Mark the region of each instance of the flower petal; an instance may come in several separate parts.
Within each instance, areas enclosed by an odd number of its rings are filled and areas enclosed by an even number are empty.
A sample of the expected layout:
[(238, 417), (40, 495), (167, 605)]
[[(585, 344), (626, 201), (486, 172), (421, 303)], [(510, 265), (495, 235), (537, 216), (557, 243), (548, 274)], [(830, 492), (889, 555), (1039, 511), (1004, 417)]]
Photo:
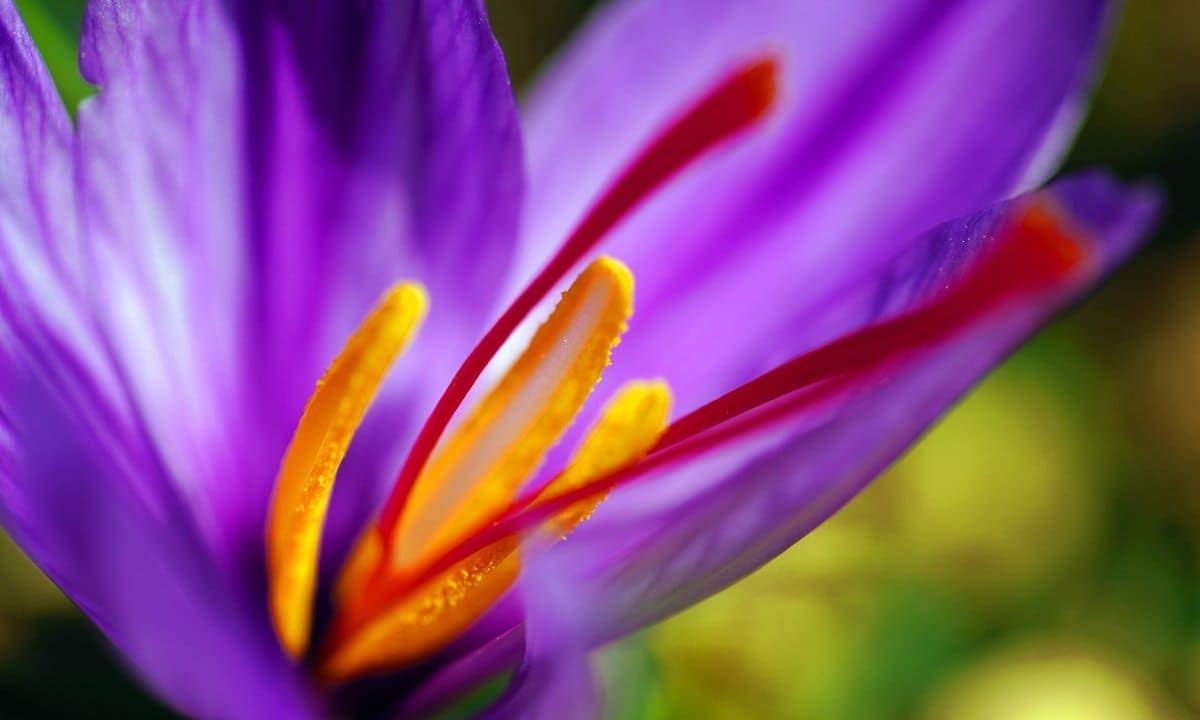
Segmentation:
[(74, 220), (71, 150), (71, 123), (65, 108), (44, 65), (11, 0), (0, 0), (0, 289), (6, 346), (19, 344), (23, 333), (15, 326), (51, 325), (62, 330), (62, 335), (78, 337), (77, 350), (94, 356), (98, 351), (93, 342), (87, 349), (88, 329), (75, 312), (83, 270)]
[(193, 717), (316, 717), (316, 700), (308, 693), (303, 676), (281, 655), (263, 609), (232, 588), (211, 558), (186, 510), (177, 503), (155, 506), (133, 490), (129, 475), (161, 475), (152, 450), (120, 429), (128, 426), (128, 417), (108, 417), (96, 428), (99, 409), (29, 366), (28, 358), (6, 353), (0, 363), (0, 396), (3, 400), (3, 447), (0, 451), (0, 521), (15, 540), (131, 661), (144, 682), (177, 708)]
[(343, 466), (356, 482), (339, 484), (331, 509), (328, 555), (341, 555), (390, 478), (413, 424), (450, 364), (444, 357), (464, 354), (496, 294), (511, 250), (522, 185), (517, 119), (504, 65), (478, 0), (349, 3), (328, 1), (227, 3), (211, 0), (93, 0), (87, 16), (81, 55), (85, 73), (101, 90), (79, 113), (80, 194), (96, 278), (96, 307), (150, 431), (213, 546), (232, 565), (251, 573), (261, 561), (262, 529), (271, 482), (306, 399), (324, 367), (380, 294), (398, 280), (416, 279), (429, 288), (433, 303), (428, 328), (373, 407)]
[[(568, 542), (550, 551), (564, 555), (553, 566), (572, 568), (576, 578), (572, 612), (591, 623), (589, 642), (600, 643), (660, 619), (732, 583), (787, 548), (840, 507), (897, 457), (924, 429), (994, 364), (1004, 357), (1068, 299), (1060, 295), (1027, 299), (972, 325), (821, 416), (746, 439), (693, 464), (679, 466), (616, 492)], [(992, 232), (1011, 205), (1003, 204), (988, 211), (941, 226), (886, 266), (876, 269), (871, 280), (841, 295), (827, 310), (843, 322), (865, 323), (918, 304), (987, 246)], [(1126, 257), (1152, 223), (1158, 204), (1152, 192), (1123, 189), (1103, 175), (1087, 175), (1062, 182), (1035, 196), (1058, 204), (1087, 232), (1104, 273)], [(521, 584), (546, 582), (529, 572)]]
[[(0, 2), (0, 247), (0, 521), (22, 547), (101, 627), (155, 689), (184, 712), (202, 717), (305, 717), (314, 713), (303, 682), (271, 636), (263, 589), (263, 529), (271, 479), (321, 367), (370, 307), (372, 297), (401, 277), (427, 277), (444, 289), (442, 332), (432, 336), (427, 361), (473, 340), (472, 317), (485, 312), (511, 245), (521, 181), (515, 114), (501, 59), (476, 1), (381, 3), (367, 15), (361, 4), (313, 2), (242, 5), (211, 0), (92, 0), (80, 53), (85, 73), (101, 90), (80, 109), (77, 135), (9, 0)], [(399, 381), (368, 420), (366, 438), (401, 448), (414, 394)], [(325, 97), (292, 48), (304, 48), (306, 64), (321, 65), (347, 44), (374, 55), (342, 74), (338, 97)], [(374, 503), (371, 484), (394, 471), (383, 450), (364, 445), (350, 451), (380, 463), (364, 470), (350, 506), (364, 515)], [(449, 270), (473, 243), (490, 268), (477, 268), (471, 285), (448, 292)], [(324, 44), (302, 44), (334, 26), (318, 26), (310, 11), (346, 30)], [(339, 103), (355, 132), (339, 135), (326, 111)], [(230, 14), (235, 6), (266, 13), (261, 18)]]
[(486, 720), (507, 720), (519, 718), (561, 718), (565, 720), (598, 720), (603, 717), (603, 690), (592, 664), (584, 630), (587, 624), (586, 618), (577, 614), (574, 604), (575, 594), (569, 587), (574, 580), (571, 569), (558, 564), (558, 558), (544, 554), (534, 554), (535, 567), (527, 569), (530, 574), (543, 582), (522, 584), (522, 595), (528, 618), (525, 630), (525, 658), (504, 695), (480, 716)]
[(526, 112), (530, 189), (522, 268), (540, 263), (621, 167), (666, 123), (732, 68), (763, 53), (775, 57), (782, 66), (780, 101), (771, 118), (753, 135), (695, 166), (619, 228), (603, 250), (627, 262), (639, 280), (639, 311), (608, 382), (661, 375), (670, 382), (684, 411), (757, 373), (777, 360), (823, 343), (829, 336), (792, 330), (781, 343), (781, 329), (803, 324), (832, 288), (845, 284), (929, 227), (1004, 199), (1044, 175), (1071, 135), (1090, 80), (1109, 3), (1101, 0), (991, 2), (987, 0), (809, 3), (769, 0), (730, 3), (717, 0), (623, 0), (598, 15), (535, 88)]
[(516, 666), (521, 660), (525, 645), (524, 627), (511, 625), (507, 631), (501, 631), (478, 648), (461, 654), (454, 660), (439, 669), (425, 680), (396, 707), (393, 717), (425, 717), (433, 714), (486, 681), (501, 675)]
[(87, 259), (76, 222), (71, 125), (66, 112), (10, 0), (0, 0), (0, 145), (7, 150), (0, 168), (0, 441), (0, 525), (139, 668), (147, 682), (177, 706), (202, 716), (256, 717), (278, 713), (308, 718), (312, 709), (297, 675), (280, 658), (269, 633), (262, 633), (262, 609), (246, 606), (208, 556), (192, 512), (181, 504), (177, 487), (165, 476), (105, 338), (98, 330), (91, 301)]

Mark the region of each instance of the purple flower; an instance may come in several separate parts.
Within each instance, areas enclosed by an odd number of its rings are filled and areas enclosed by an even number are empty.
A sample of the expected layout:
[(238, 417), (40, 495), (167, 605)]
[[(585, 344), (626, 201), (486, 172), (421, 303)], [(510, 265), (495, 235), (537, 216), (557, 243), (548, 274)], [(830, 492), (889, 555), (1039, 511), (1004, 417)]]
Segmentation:
[[(1113, 3), (1097, 0), (907, 0), (891, 3), (772, 0), (616, 0), (596, 16), (535, 87), (521, 120), (480, 0), (91, 0), (85, 23), (80, 62), (99, 92), (71, 122), (10, 0), (0, 0), (0, 419), (0, 517), (7, 532), (107, 635), (148, 685), (182, 712), (201, 717), (306, 717), (383, 708), (398, 714), (427, 712), (497, 674), (517, 669), (494, 715), (587, 716), (599, 707), (588, 651), (712, 594), (783, 551), (853, 496), (979, 377), (1066, 303), (1076, 299), (1130, 253), (1157, 213), (1154, 193), (1089, 173), (1036, 190), (1063, 152), (1080, 117)], [(555, 308), (546, 302), (575, 278)]]

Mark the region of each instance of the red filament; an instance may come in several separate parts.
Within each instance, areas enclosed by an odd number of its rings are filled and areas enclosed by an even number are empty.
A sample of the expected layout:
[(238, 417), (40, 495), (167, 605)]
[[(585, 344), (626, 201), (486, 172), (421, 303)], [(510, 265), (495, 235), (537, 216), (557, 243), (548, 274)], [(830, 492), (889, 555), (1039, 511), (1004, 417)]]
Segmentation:
[(795, 390), (838, 374), (858, 374), (906, 351), (923, 347), (949, 334), (1017, 294), (1040, 289), (1071, 273), (1083, 259), (1083, 246), (1069, 234), (1055, 212), (1037, 204), (1022, 213), (1010, 227), (1003, 229), (1004, 238), (965, 279), (936, 301), (923, 308), (851, 334), (818, 349), (795, 358), (675, 421), (658, 444), (660, 449), (690, 437)]
[(581, 501), (595, 498), (650, 472), (712, 451), (715, 447), (750, 434), (789, 417), (867, 379), (874, 373), (944, 340), (1011, 300), (1059, 288), (1088, 269), (1087, 247), (1053, 208), (1041, 204), (1028, 207), (1003, 229), (995, 247), (944, 294), (923, 307), (850, 334), (791, 360), (673, 422), (654, 451), (640, 462), (555, 496), (523, 498), (422, 572), (424, 578), (447, 569), (493, 543), (530, 529)]

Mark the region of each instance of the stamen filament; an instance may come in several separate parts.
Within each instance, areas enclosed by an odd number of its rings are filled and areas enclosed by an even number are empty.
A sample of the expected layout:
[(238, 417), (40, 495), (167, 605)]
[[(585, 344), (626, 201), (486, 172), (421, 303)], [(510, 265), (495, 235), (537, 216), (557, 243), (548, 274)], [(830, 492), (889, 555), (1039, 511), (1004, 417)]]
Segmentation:
[(336, 474), (355, 432), (397, 356), (413, 337), (428, 304), (423, 290), (415, 284), (405, 284), (392, 288), (354, 334), (320, 380), (304, 412), (283, 459), (276, 482), (267, 527), (268, 576), (271, 613), (280, 642), (291, 656), (300, 657), (308, 646), (321, 533)]

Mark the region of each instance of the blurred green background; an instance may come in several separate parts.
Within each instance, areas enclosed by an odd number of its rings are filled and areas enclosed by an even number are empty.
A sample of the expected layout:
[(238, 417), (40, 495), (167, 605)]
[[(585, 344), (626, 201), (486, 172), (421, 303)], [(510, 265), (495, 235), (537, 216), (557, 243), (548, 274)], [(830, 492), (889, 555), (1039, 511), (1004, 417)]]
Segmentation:
[[(820, 720), (1150, 720), (1200, 716), (1200, 392), (1200, 97), (1200, 3), (1189, 0), (1130, 0), (1104, 80), (1069, 167), (1110, 166), (1128, 178), (1156, 177), (1169, 193), (1170, 211), (1155, 241), (1100, 293), (1053, 325), (980, 387), (889, 473), (827, 525), (751, 578), (656, 628), (606, 651), (601, 662), (617, 717), (796, 718)], [(0, 717), (169, 717), (133, 684), (86, 621), (17, 551), (0, 539)], [(519, 88), (589, 10), (588, 0), (490, 0), (493, 21)], [(18, 1), (71, 106), (88, 93), (73, 61), (82, 0)]]

